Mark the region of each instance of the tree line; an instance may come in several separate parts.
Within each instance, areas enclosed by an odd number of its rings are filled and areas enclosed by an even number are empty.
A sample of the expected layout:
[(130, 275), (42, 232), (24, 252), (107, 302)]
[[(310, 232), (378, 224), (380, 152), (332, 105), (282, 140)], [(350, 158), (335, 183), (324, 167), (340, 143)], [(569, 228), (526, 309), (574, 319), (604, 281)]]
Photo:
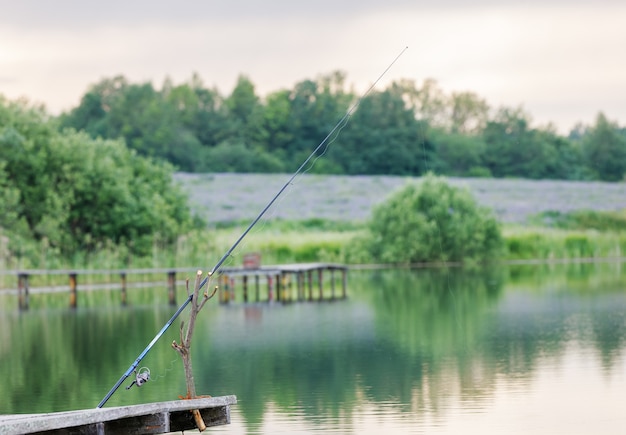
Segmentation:
[(376, 174), (420, 176), (429, 171), (450, 176), (517, 177), (521, 178), (620, 181), (626, 172), (626, 130), (600, 112), (592, 125), (576, 125), (567, 136), (559, 135), (553, 126), (533, 127), (529, 113), (518, 107), (491, 107), (483, 98), (472, 92), (445, 93), (434, 80), (426, 80), (419, 85), (413, 80), (397, 80), (382, 90), (374, 90), (359, 102), (359, 95), (346, 85), (346, 75), (338, 71), (317, 78), (300, 81), (291, 89), (281, 89), (260, 98), (251, 79), (241, 75), (230, 95), (223, 95), (215, 88), (207, 88), (196, 73), (185, 83), (177, 85), (167, 78), (159, 90), (150, 83), (131, 83), (123, 76), (103, 80), (89, 87), (77, 107), (59, 117), (59, 127), (84, 131), (93, 138), (115, 139), (123, 138), (128, 147), (142, 155), (168, 161), (182, 172), (292, 172), (328, 134), (353, 105), (359, 103), (347, 121), (330, 140), (323, 159), (318, 160), (312, 170), (318, 173), (371, 175)]
[(186, 83), (175, 85), (167, 79), (160, 90), (149, 83), (134, 84), (121, 77), (105, 79), (90, 88), (76, 108), (57, 117), (25, 100), (10, 101), (0, 96), (0, 208), (0, 262), (28, 259), (30, 263), (9, 264), (19, 268), (41, 263), (48, 257), (62, 258), (111, 250), (127, 264), (133, 256), (148, 256), (158, 246), (174, 248), (178, 237), (204, 225), (202, 220), (191, 215), (187, 198), (171, 178), (174, 170), (198, 172), (293, 172), (352, 106), (351, 116), (338, 126), (310, 170), (319, 173), (344, 174), (383, 174), (417, 176), (433, 172), (440, 175), (510, 177), (621, 181), (626, 171), (626, 131), (600, 113), (592, 126), (578, 126), (565, 138), (550, 127), (532, 128), (529, 115), (519, 108), (492, 109), (483, 99), (470, 92), (445, 94), (432, 79), (418, 87), (410, 80), (400, 80), (359, 100), (359, 95), (346, 87), (344, 74), (336, 73), (297, 83), (293, 89), (278, 90), (261, 99), (250, 80), (242, 75), (230, 95), (224, 97), (215, 89), (206, 88), (196, 74)]

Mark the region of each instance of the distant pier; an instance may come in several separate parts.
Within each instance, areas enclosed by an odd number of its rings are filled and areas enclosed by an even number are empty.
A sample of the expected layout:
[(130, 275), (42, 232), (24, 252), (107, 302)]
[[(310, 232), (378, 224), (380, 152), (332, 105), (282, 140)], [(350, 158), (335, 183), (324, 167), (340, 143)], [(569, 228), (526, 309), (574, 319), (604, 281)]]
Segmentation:
[[(252, 302), (289, 302), (318, 301), (342, 299), (347, 298), (347, 266), (333, 263), (298, 263), (282, 265), (262, 266), (252, 268), (244, 266), (239, 268), (225, 268), (220, 271), (219, 282), (219, 301), (225, 305), (236, 298), (240, 287), (241, 299), (244, 303)], [(261, 279), (265, 280), (264, 286), (261, 283)], [(328, 284), (330, 289), (325, 288)]]
[[(261, 266), (259, 254), (249, 254), (244, 256), (243, 266), (239, 267), (222, 267), (209, 285), (218, 285), (219, 302), (223, 304), (239, 301), (244, 303), (259, 302), (279, 302), (284, 303), (310, 301), (325, 301), (347, 298), (347, 265), (332, 263), (301, 263)], [(162, 268), (157, 269), (83, 270), (29, 270), (3, 271), (3, 275), (12, 275), (17, 277), (17, 288), (0, 290), (2, 292), (17, 294), (18, 310), (29, 310), (31, 295), (43, 293), (67, 293), (69, 307), (76, 308), (80, 305), (80, 292), (107, 289), (119, 289), (120, 303), (126, 306), (129, 302), (129, 289), (140, 287), (158, 287), (163, 283), (169, 304), (176, 305), (177, 293), (185, 283), (180, 279), (193, 276), (198, 268)], [(164, 281), (159, 280), (159, 276), (166, 277)], [(64, 275), (66, 284), (62, 283)]]

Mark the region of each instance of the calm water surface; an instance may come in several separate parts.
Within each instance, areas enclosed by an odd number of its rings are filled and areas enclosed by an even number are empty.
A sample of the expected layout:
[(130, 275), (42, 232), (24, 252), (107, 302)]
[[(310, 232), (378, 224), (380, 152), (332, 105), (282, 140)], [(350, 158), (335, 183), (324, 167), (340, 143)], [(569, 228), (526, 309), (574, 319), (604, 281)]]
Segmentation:
[[(210, 431), (229, 434), (323, 433), (386, 434), (626, 434), (626, 274), (623, 263), (509, 267), (480, 274), (451, 269), (407, 271), (351, 271), (349, 278), (349, 299), (330, 303), (256, 304), (207, 305), (200, 318), (193, 344), (194, 370), (199, 394), (238, 395), (238, 404), (232, 408), (232, 424)], [(31, 295), (31, 310), (19, 314), (15, 296), (0, 295), (0, 414), (46, 412), (95, 407), (176, 309), (166, 305), (166, 289), (129, 291), (130, 306), (118, 307), (117, 292), (100, 291), (83, 294), (76, 311), (66, 309), (67, 294)], [(141, 364), (150, 368), (153, 380), (140, 389), (119, 389), (106, 406), (176, 399), (185, 389), (181, 363), (169, 344), (179, 337), (177, 324), (161, 339)]]

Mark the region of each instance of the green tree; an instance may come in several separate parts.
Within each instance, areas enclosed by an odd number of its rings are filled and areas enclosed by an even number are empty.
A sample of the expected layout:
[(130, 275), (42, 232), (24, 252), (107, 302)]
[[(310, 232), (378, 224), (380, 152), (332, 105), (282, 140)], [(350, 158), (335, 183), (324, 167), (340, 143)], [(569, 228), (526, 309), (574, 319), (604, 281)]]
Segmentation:
[(586, 174), (581, 149), (575, 141), (559, 135), (556, 132), (549, 129), (538, 129), (533, 131), (533, 139), (543, 151), (544, 159), (540, 162), (543, 164), (543, 168), (540, 172), (542, 178), (569, 180), (580, 180), (585, 178)]
[(289, 90), (281, 90), (268, 95), (266, 99), (265, 108), (263, 116), (263, 127), (267, 134), (266, 149), (277, 157), (285, 160), (288, 154), (289, 149), (289, 145), (294, 139), (295, 132), (290, 128), (291, 116), (291, 102)]
[(536, 179), (558, 178), (577, 179), (582, 177), (579, 152), (572, 142), (559, 136), (548, 128), (544, 129), (534, 129), (530, 127), (530, 116), (521, 109), (501, 108), (493, 119), (488, 122), (481, 136), (485, 143), (484, 164), (495, 177), (516, 177)]
[(418, 184), (409, 184), (375, 208), (369, 223), (369, 236), (363, 243), (375, 260), (387, 263), (407, 263), (441, 261), (482, 262), (495, 258), (503, 248), (503, 242), (498, 224), (488, 209), (478, 206), (468, 190), (451, 187), (443, 178), (429, 174)]
[(116, 108), (118, 104), (117, 102), (122, 96), (129, 84), (126, 78), (122, 76), (117, 76), (111, 79), (103, 79), (99, 83), (92, 85), (81, 99), (79, 106), (60, 116), (60, 127), (63, 128), (67, 127), (86, 131), (93, 137), (114, 138), (119, 137), (119, 129), (112, 125), (109, 118), (110, 112)]
[(450, 129), (453, 133), (470, 134), (475, 134), (479, 133), (485, 128), (488, 117), (489, 106), (485, 100), (481, 98), (473, 92), (454, 92), (451, 97)]
[(626, 173), (626, 137), (620, 131), (616, 123), (609, 121), (603, 113), (599, 113), (596, 119), (596, 123), (583, 138), (583, 148), (588, 166), (597, 178), (604, 181), (618, 181), (623, 180)]
[(173, 115), (178, 121), (183, 130), (191, 134), (205, 147), (213, 147), (228, 137), (225, 127), (227, 123), (228, 115), (223, 98), (216, 89), (206, 89), (198, 74), (194, 73), (189, 81), (177, 86), (163, 86), (164, 100), (170, 105)]
[[(353, 96), (343, 91), (345, 75), (337, 71), (329, 75), (318, 77), (317, 80), (307, 80), (297, 83), (289, 95), (289, 120), (284, 124), (285, 130), (278, 130), (283, 142), (269, 148), (281, 147), (284, 151), (288, 162), (291, 167), (297, 167), (320, 143), (329, 133), (340, 119), (345, 115)], [(270, 132), (273, 136), (277, 136), (276, 132)]]
[(426, 129), (424, 123), (416, 120), (413, 109), (405, 100), (405, 88), (393, 82), (385, 91), (373, 92), (360, 102), (350, 121), (343, 131), (337, 146), (333, 147), (328, 156), (337, 160), (347, 174), (374, 174), (419, 175), (433, 167), (434, 151), (425, 134)]
[(5, 216), (3, 224), (13, 222), (13, 231), (24, 221), (29, 236), (36, 240), (46, 240), (49, 245), (68, 255), (80, 249), (93, 250), (109, 242), (129, 245), (132, 253), (147, 254), (154, 241), (173, 243), (178, 235), (190, 229), (192, 222), (186, 197), (173, 183), (171, 166), (138, 156), (134, 151), (128, 149), (121, 140), (93, 139), (85, 133), (69, 129), (60, 132), (43, 109), (30, 107), (27, 103), (10, 103), (0, 99), (0, 159), (4, 175), (0, 177), (5, 189), (3, 202), (12, 201), (19, 195), (19, 205), (10, 217)]
[(136, 150), (142, 155), (166, 160), (185, 171), (196, 171), (202, 169), (202, 164), (206, 158), (206, 151), (203, 140), (214, 146), (226, 134), (219, 135), (224, 125), (219, 98), (214, 93), (201, 88), (201, 83), (195, 75), (189, 84), (174, 87), (168, 79), (164, 84), (162, 91), (155, 90), (151, 83), (129, 84), (124, 77), (119, 76), (113, 79), (106, 79), (91, 87), (78, 107), (60, 117), (60, 128), (68, 127), (88, 132), (94, 138), (100, 137), (111, 139), (123, 138), (128, 147)]
[(262, 128), (263, 126), (263, 107), (261, 104), (260, 99), (256, 94), (254, 84), (247, 77), (242, 75), (238, 79), (237, 83), (230, 96), (224, 100), (224, 104), (228, 111), (227, 125), (229, 132), (228, 139), (238, 141), (242, 141), (251, 148), (265, 139), (265, 133)]
[[(403, 82), (404, 88), (412, 97), (413, 107), (417, 118), (425, 121), (430, 125), (436, 127), (446, 127), (449, 123), (449, 105), (448, 98), (438, 84), (436, 80), (431, 78), (424, 80), (421, 88), (416, 88), (414, 82)], [(408, 92), (410, 90), (413, 92)]]
[(435, 147), (437, 159), (435, 169), (437, 173), (456, 176), (471, 176), (478, 173), (489, 173), (487, 169), (482, 166), (486, 146), (481, 136), (459, 134), (457, 133), (448, 133), (440, 129), (429, 129), (428, 137)]

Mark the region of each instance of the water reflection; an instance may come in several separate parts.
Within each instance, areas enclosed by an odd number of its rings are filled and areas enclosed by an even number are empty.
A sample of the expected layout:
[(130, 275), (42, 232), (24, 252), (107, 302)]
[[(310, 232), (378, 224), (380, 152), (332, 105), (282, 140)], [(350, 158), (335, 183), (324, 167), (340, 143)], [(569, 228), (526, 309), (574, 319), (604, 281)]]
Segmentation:
[[(521, 266), (478, 273), (450, 269), (440, 270), (351, 272), (349, 298), (345, 301), (283, 305), (211, 305), (199, 320), (192, 350), (199, 394), (237, 394), (239, 403), (233, 410), (233, 425), (216, 430), (229, 433), (308, 433), (316, 431), (347, 433), (473, 433), (528, 433), (577, 432), (568, 422), (579, 418), (594, 424), (594, 432), (618, 433), (626, 422), (619, 407), (626, 384), (625, 356), (626, 344), (626, 280), (620, 264), (580, 264), (561, 266)], [(115, 296), (103, 292), (78, 310), (35, 308), (23, 314), (6, 305), (0, 312), (0, 380), (4, 393), (0, 398), (0, 413), (57, 411), (95, 406), (171, 315), (174, 308), (150, 301), (149, 293), (143, 290), (130, 295), (131, 307), (117, 307)], [(174, 399), (185, 390), (180, 362), (169, 345), (178, 335), (174, 326), (144, 360), (155, 378), (143, 388), (117, 391), (107, 406)], [(50, 300), (52, 306), (63, 307), (63, 301)], [(601, 404), (602, 410), (584, 404)], [(586, 401), (572, 399), (583, 394)]]

